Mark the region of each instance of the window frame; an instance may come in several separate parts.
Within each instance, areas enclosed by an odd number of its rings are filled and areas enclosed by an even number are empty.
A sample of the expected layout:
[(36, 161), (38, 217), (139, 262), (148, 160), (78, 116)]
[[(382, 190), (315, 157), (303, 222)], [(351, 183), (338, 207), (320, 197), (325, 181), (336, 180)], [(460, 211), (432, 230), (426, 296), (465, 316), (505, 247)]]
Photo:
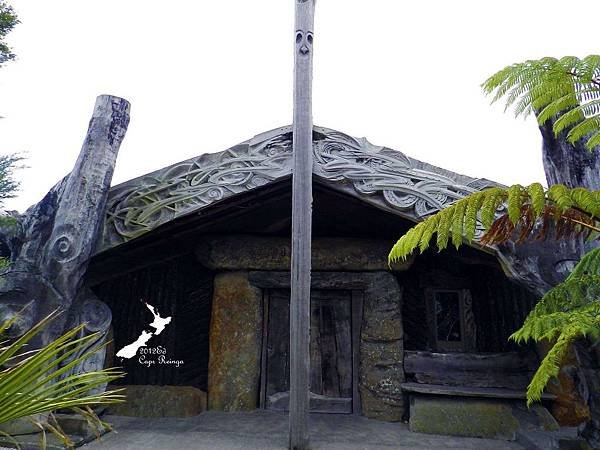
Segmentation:
[[(427, 310), (429, 329), (430, 343), (435, 351), (444, 352), (464, 352), (475, 351), (475, 333), (470, 289), (434, 288), (427, 288), (425, 291), (425, 296), (427, 300)], [(438, 331), (436, 309), (436, 293), (454, 293), (458, 294), (459, 306), (459, 312), (461, 339), (458, 341), (446, 341), (438, 339)], [(469, 320), (472, 324), (472, 329), (468, 329), (467, 324)]]

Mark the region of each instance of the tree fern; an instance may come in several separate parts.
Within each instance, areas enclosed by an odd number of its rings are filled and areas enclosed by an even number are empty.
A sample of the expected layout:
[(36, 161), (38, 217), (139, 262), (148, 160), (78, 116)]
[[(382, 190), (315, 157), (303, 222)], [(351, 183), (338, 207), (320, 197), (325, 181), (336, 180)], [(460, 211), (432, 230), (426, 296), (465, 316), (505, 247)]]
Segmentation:
[[(525, 188), (519, 185), (512, 186), (507, 189), (496, 187), (472, 194), (446, 208), (439, 213), (429, 217), (409, 231), (405, 236), (401, 237), (391, 251), (389, 257), (390, 261), (404, 260), (418, 248), (421, 253), (429, 248), (435, 235), (438, 250), (445, 249), (451, 235), (454, 246), (458, 247), (464, 239), (468, 244), (474, 240), (478, 224), (486, 231), (479, 242), (484, 245), (503, 243), (511, 239), (522, 241), (531, 237), (544, 238), (550, 226), (554, 225), (555, 237), (562, 238), (577, 235), (589, 236), (592, 231), (600, 232), (596, 219), (600, 216), (600, 192), (579, 188), (570, 189), (563, 185), (554, 185), (547, 191), (537, 182)], [(507, 212), (498, 211), (504, 205)]]
[[(555, 343), (541, 363), (528, 387), (527, 395), (529, 404), (540, 399), (544, 389), (550, 379), (557, 376), (563, 361), (572, 343), (583, 337), (588, 337), (596, 340), (600, 339), (600, 247), (586, 254), (568, 278), (563, 282), (546, 293), (526, 319), (524, 325), (509, 338), (515, 341), (520, 342), (548, 340)], [(582, 272), (594, 271), (591, 275), (581, 275)]]
[[(556, 237), (564, 237), (579, 234), (589, 235), (593, 231), (599, 231), (596, 218), (600, 217), (600, 193), (582, 188), (571, 189), (561, 185), (555, 185), (546, 190), (537, 182), (525, 188), (519, 185), (503, 188), (496, 187), (472, 194), (419, 223), (398, 240), (389, 254), (390, 262), (405, 259), (418, 249), (422, 253), (430, 246), (434, 239), (439, 250), (445, 248), (451, 234), (453, 244), (458, 248), (464, 241), (470, 243), (474, 240), (478, 224), (486, 231), (479, 242), (484, 245), (501, 243), (511, 239), (522, 241), (529, 237), (544, 238), (550, 225), (554, 226)], [(552, 289), (541, 299), (525, 321), (523, 326), (510, 337), (517, 342), (548, 340), (556, 341), (533, 377), (527, 392), (528, 404), (539, 400), (548, 381), (559, 373), (561, 364), (572, 343), (582, 337), (600, 338), (600, 247), (584, 255), (566, 280)]]
[(514, 107), (515, 115), (527, 115), (535, 111), (540, 126), (553, 118), (557, 118), (553, 125), (553, 130), (556, 135), (568, 129), (567, 138), (572, 144), (585, 138), (587, 149), (594, 149), (600, 147), (600, 55), (591, 55), (581, 59), (571, 56), (560, 58), (543, 58), (539, 60), (530, 60), (508, 66), (493, 75), (481, 85), (485, 93), (492, 96), (492, 103), (504, 98), (506, 108)]
[[(581, 236), (589, 238), (600, 236), (600, 191), (591, 191), (580, 187), (572, 189), (562, 185), (555, 185), (546, 190), (538, 182), (526, 187), (516, 185), (506, 188), (496, 187), (472, 194), (419, 223), (398, 240), (389, 254), (390, 262), (405, 259), (417, 250), (422, 253), (435, 243), (439, 251), (445, 248), (450, 237), (457, 248), (464, 242), (472, 243), (480, 231), (484, 232), (478, 243), (482, 245), (500, 244), (512, 240), (518, 242), (533, 238), (544, 239), (551, 234), (558, 238)], [(581, 59), (569, 55), (560, 59), (548, 57), (507, 66), (487, 79), (482, 86), (484, 92), (492, 97), (492, 103), (505, 99), (505, 109), (513, 107), (516, 116), (534, 113), (540, 126), (553, 119), (553, 131), (557, 136), (564, 131), (571, 145), (583, 140), (589, 150), (600, 148), (600, 55), (591, 55)], [(538, 400), (549, 380), (558, 375), (563, 360), (573, 342), (582, 337), (600, 339), (600, 249), (596, 249), (583, 256), (568, 278), (548, 292), (529, 315), (522, 327), (510, 337), (517, 342), (548, 339), (555, 342), (532, 379), (527, 392), (528, 404)]]

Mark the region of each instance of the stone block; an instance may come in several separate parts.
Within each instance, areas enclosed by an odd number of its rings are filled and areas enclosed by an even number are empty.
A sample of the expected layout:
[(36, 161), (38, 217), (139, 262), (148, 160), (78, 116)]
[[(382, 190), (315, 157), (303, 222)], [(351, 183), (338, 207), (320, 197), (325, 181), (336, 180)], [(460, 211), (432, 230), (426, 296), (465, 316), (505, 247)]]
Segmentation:
[(365, 417), (372, 419), (388, 422), (398, 422), (402, 420), (405, 411), (402, 397), (391, 397), (383, 395), (379, 392), (370, 390), (364, 386), (360, 386), (359, 389), (361, 399), (362, 413)]
[(375, 273), (371, 283), (365, 292), (363, 311), (363, 321), (361, 335), (361, 340), (388, 341), (396, 341), (403, 338), (402, 310), (402, 289), (398, 284), (397, 280), (391, 275), (387, 273)]
[(48, 413), (38, 414), (0, 424), (0, 434), (7, 434), (13, 436), (15, 436), (39, 433), (40, 429), (32, 421), (42, 424), (46, 424), (48, 417)]
[(141, 385), (130, 385), (126, 386), (115, 386), (119, 388), (125, 387), (126, 402), (119, 404), (111, 405), (108, 410), (109, 414), (124, 416), (149, 418), (172, 417), (190, 417), (198, 415), (205, 411), (207, 402), (206, 393), (192, 386), (163, 386)]
[(210, 410), (233, 411), (246, 411), (256, 409), (259, 395), (262, 334), (262, 290), (249, 284), (247, 272), (220, 273), (215, 277), (214, 284), (210, 338), (208, 382), (208, 402)]
[(410, 417), (409, 426), (411, 431), (420, 433), (498, 439), (514, 440), (519, 426), (519, 421), (513, 414), (511, 404), (492, 400), (485, 400), (462, 398), (446, 398), (423, 396), (412, 396), (410, 404)]
[(402, 318), (401, 308), (402, 302), (402, 290), (393, 276), (386, 273), (373, 274), (373, 279), (366, 291), (364, 296), (363, 315), (360, 348), (359, 388), (363, 415), (370, 418), (385, 421), (401, 421), (404, 414), (404, 402), (401, 386), (405, 379), (403, 365), (404, 354)]
[(524, 401), (487, 398), (447, 397), (411, 394), (410, 403), (410, 430), (415, 432), (470, 437), (514, 440), (517, 436), (517, 431), (539, 431), (550, 432), (558, 430), (559, 426), (546, 408), (539, 404), (528, 408)]
[[(196, 254), (199, 260), (204, 266), (216, 270), (289, 270), (291, 261), (291, 244), (289, 238), (263, 237), (240, 235), (229, 235), (227, 236), (211, 236), (204, 239), (199, 243), (196, 249)], [(328, 238), (317, 238), (312, 240), (312, 270), (325, 270), (374, 271), (389, 270), (388, 259), (388, 253), (395, 242), (386, 240), (370, 239)], [(413, 264), (413, 257), (405, 261), (392, 264), (392, 270), (401, 271), (406, 270)]]

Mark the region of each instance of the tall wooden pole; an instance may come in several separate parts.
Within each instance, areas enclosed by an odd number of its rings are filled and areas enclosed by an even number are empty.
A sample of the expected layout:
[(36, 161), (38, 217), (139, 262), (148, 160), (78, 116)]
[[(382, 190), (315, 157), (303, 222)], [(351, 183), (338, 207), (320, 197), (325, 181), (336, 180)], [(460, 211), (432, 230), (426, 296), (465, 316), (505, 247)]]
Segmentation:
[(309, 380), (310, 362), (309, 358), (311, 257), (312, 215), (312, 137), (313, 133), (312, 110), (312, 94), (313, 32), (315, 0), (295, 0), (296, 10), (294, 89), (293, 155), (292, 234), (291, 283), (290, 318), (290, 411), (289, 416), (290, 450), (307, 450), (309, 446)]

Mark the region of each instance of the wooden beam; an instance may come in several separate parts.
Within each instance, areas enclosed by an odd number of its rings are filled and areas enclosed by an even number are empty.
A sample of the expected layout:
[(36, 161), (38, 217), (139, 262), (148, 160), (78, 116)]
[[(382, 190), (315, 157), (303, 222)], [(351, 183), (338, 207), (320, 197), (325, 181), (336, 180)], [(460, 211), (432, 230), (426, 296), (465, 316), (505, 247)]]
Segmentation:
[(296, 10), (294, 90), (293, 157), (292, 220), (291, 291), (290, 310), (290, 390), (289, 441), (291, 450), (307, 450), (309, 446), (309, 384), (310, 302), (311, 250), (312, 220), (312, 161), (313, 157), (312, 86), (314, 0), (295, 0)]

